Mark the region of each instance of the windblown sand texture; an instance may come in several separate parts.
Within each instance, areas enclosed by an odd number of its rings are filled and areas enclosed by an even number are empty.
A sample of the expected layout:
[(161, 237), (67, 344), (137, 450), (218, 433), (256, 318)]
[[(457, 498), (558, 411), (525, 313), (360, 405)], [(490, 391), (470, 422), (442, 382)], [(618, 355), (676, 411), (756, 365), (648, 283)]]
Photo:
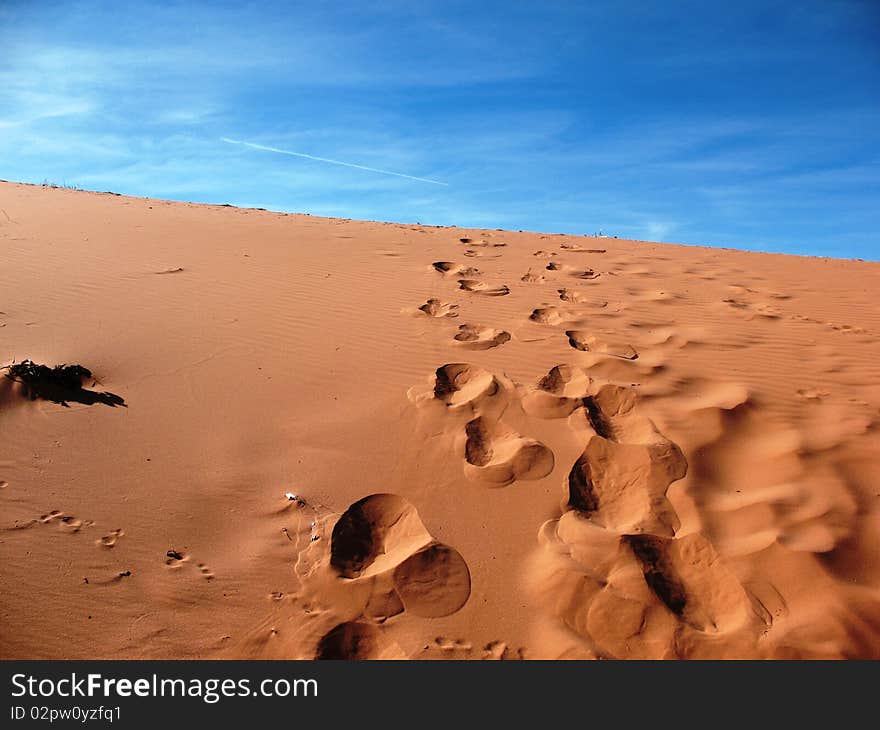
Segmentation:
[(0, 377), (0, 658), (331, 658), (504, 659), (527, 658), (880, 658), (880, 265), (600, 238), (382, 224), (6, 184), (0, 186), (0, 363), (80, 364), (92, 372), (72, 398), (30, 398), (21, 383)]

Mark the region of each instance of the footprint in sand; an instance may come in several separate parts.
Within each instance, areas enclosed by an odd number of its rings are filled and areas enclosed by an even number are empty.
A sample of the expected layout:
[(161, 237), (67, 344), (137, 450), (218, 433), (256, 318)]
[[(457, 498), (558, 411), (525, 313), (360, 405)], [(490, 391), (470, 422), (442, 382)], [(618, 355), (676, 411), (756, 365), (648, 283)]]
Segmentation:
[(462, 347), (475, 350), (483, 350), (493, 348), (508, 342), (512, 336), (506, 331), (494, 329), (478, 325), (468, 324), (461, 324), (458, 333), (454, 335), (454, 340)]
[(586, 330), (569, 330), (565, 332), (571, 347), (579, 351), (590, 352), (632, 361), (639, 359), (639, 354), (630, 344), (612, 344), (600, 339)]
[(450, 639), (442, 637), (437, 637), (434, 642), (441, 650), (446, 651), (470, 652), (474, 649), (472, 643), (462, 639)]
[(477, 276), (481, 273), (478, 268), (465, 266), (447, 261), (439, 261), (432, 263), (432, 268), (444, 275), (455, 275), (467, 277)]
[(438, 543), (433, 543), (410, 556), (394, 570), (393, 581), (405, 610), (423, 618), (436, 618), (450, 615), (458, 611), (468, 600), (470, 593), (470, 575), (467, 565), (459, 553), (452, 548)]
[(666, 539), (650, 535), (626, 535), (623, 539), (640, 564), (645, 581), (655, 595), (674, 615), (698, 631), (714, 633), (736, 627), (748, 619), (749, 601), (742, 586), (720, 560), (711, 543), (699, 534), (692, 534), (679, 539)]
[(510, 293), (510, 288), (506, 285), (494, 287), (480, 280), (468, 279), (458, 279), (459, 288), (465, 291), (486, 296), (504, 296)]
[(582, 293), (572, 289), (564, 288), (557, 290), (560, 300), (571, 303), (575, 303), (579, 304), (588, 302), (589, 298)]
[(502, 253), (500, 252), (495, 252), (488, 250), (486, 243), (477, 248), (468, 248), (463, 251), (462, 255), (471, 258), (496, 259), (501, 257)]
[(599, 525), (624, 533), (646, 532), (657, 535), (672, 536), (679, 525), (675, 512), (665, 496), (670, 484), (686, 476), (687, 463), (680, 449), (660, 433), (649, 419), (635, 413), (635, 391), (607, 383), (583, 400), (584, 408), (573, 413), (569, 421), (573, 428), (587, 435), (586, 448), (569, 471), (568, 482), (568, 507), (588, 516)]
[(526, 660), (526, 649), (522, 647), (514, 649), (503, 641), (497, 640), (490, 642), (483, 647), (482, 656), (482, 660)]
[(529, 316), (530, 320), (541, 324), (554, 325), (558, 325), (568, 320), (565, 313), (557, 307), (553, 306), (535, 308)]
[(124, 531), (121, 529), (116, 529), (96, 540), (96, 544), (102, 547), (109, 548), (114, 548), (120, 538), (125, 535)]
[(527, 273), (522, 276), (520, 280), (525, 283), (540, 283), (545, 281), (546, 277), (540, 274), (534, 274), (530, 268)]
[[(830, 391), (816, 388), (809, 388), (805, 389), (798, 389), (796, 392), (798, 396), (806, 400), (821, 400), (828, 397), (830, 395)], [(0, 487), (2, 487), (1, 483)]]
[(766, 302), (754, 301), (750, 298), (746, 298), (750, 294), (757, 293), (752, 290), (739, 287), (729, 287), (739, 294), (743, 294), (746, 296), (732, 297), (722, 300), (722, 305), (726, 305), (732, 311), (749, 321), (759, 317), (764, 319), (775, 320), (781, 319), (783, 315), (781, 310), (776, 306)]
[(65, 515), (59, 518), (59, 523), (62, 529), (67, 532), (74, 533), (79, 532), (80, 530), (86, 523), (79, 519), (69, 515)]
[(423, 659), (442, 659), (446, 660), (453, 659), (457, 660), (464, 659), (468, 659), (472, 657), (474, 648), (472, 643), (463, 639), (455, 639), (438, 636), (430, 644), (426, 644), (418, 655), (412, 658)]
[(599, 278), (601, 274), (591, 269), (580, 269), (562, 264), (557, 262), (550, 262), (546, 267), (547, 270), (554, 271), (560, 271), (572, 277), (584, 280), (591, 280)]
[(619, 303), (615, 309), (610, 308), (607, 300), (597, 298), (572, 289), (564, 288), (556, 290), (561, 301), (571, 304), (582, 304), (589, 305), (592, 309), (603, 310), (602, 314), (608, 316), (613, 316), (620, 312), (621, 308)]
[[(435, 372), (434, 384), (432, 390), (427, 395), (430, 399), (441, 402), (448, 408), (456, 409), (465, 406), (474, 407), (496, 396), (501, 390), (501, 385), (494, 375), (476, 366), (465, 363), (451, 363), (439, 367)], [(411, 391), (411, 395), (416, 395), (415, 391)]]
[(577, 409), (584, 405), (584, 399), (594, 392), (593, 381), (584, 370), (578, 367), (563, 364), (555, 366), (540, 380), (535, 388), (524, 395), (522, 399), (522, 407), (528, 414), (547, 419), (567, 417)]
[(665, 352), (687, 348), (697, 348), (705, 345), (710, 337), (703, 328), (690, 326), (682, 326), (674, 324), (667, 326), (651, 321), (644, 321), (632, 320), (627, 324), (628, 328), (639, 334), (638, 341), (641, 347), (645, 348), (644, 352), (653, 353)]
[[(171, 548), (166, 552), (165, 561), (165, 565), (172, 570), (179, 570), (188, 565), (191, 561), (191, 556), (184, 552)], [(196, 566), (201, 576), (207, 580), (212, 580), (216, 577), (214, 573), (205, 563), (197, 563)]]
[(88, 527), (95, 523), (91, 521), (84, 521), (58, 510), (54, 510), (42, 515), (38, 519), (38, 523), (46, 524), (57, 523), (62, 530), (69, 533), (78, 533), (84, 526)]
[(458, 316), (458, 305), (446, 302), (436, 298), (431, 298), (417, 308), (421, 312), (425, 315), (434, 318), (454, 318)]
[(362, 660), (378, 658), (382, 655), (383, 644), (380, 630), (373, 624), (355, 621), (341, 623), (322, 636), (318, 644), (314, 658), (320, 660)]
[(171, 548), (166, 552), (165, 565), (172, 570), (178, 570), (184, 567), (190, 560), (190, 556), (186, 553)]
[(494, 422), (482, 415), (467, 423), (464, 436), (465, 474), (471, 480), (484, 482), (493, 486), (505, 486), (519, 480), (534, 480), (543, 478), (552, 472), (555, 463), (552, 451), (535, 439), (524, 437), (500, 422)]
[(459, 243), (472, 247), (506, 247), (508, 244), (504, 242), (490, 242), (483, 238), (475, 241), (473, 239), (466, 237), (459, 238)]

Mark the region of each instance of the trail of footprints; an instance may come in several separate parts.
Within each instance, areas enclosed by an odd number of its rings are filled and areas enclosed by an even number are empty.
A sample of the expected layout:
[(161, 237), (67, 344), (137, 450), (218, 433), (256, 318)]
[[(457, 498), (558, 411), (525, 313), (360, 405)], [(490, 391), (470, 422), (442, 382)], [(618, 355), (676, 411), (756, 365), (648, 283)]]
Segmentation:
[[(27, 521), (19, 522), (5, 529), (12, 531), (27, 529), (38, 526), (55, 526), (64, 533), (71, 535), (79, 534), (84, 528), (93, 528), (96, 523), (92, 520), (84, 520), (59, 510), (53, 510)], [(108, 550), (115, 548), (126, 534), (123, 528), (116, 528), (99, 537), (94, 540), (95, 546), (101, 549)], [(172, 547), (166, 554), (165, 565), (171, 569), (176, 570), (189, 564), (191, 558), (188, 554), (176, 551)], [(204, 563), (195, 563), (201, 577), (207, 580), (213, 580), (215, 576), (214, 572)], [(131, 576), (131, 571), (123, 570), (109, 579), (97, 579), (94, 583), (101, 584), (116, 583), (119, 578)], [(83, 582), (90, 583), (87, 577)]]
[(59, 510), (53, 510), (37, 517), (24, 522), (17, 522), (13, 525), (4, 529), (12, 531), (27, 529), (36, 526), (43, 525), (50, 526), (54, 525), (62, 531), (69, 534), (75, 534), (80, 532), (84, 527), (87, 528), (93, 526), (94, 522), (90, 520), (83, 520)]
[[(172, 548), (166, 552), (165, 565), (169, 570), (176, 571), (180, 570), (191, 564), (191, 557), (188, 553), (176, 550)], [(198, 562), (195, 565), (201, 577), (209, 581), (215, 579), (215, 573), (204, 563)]]
[[(551, 559), (538, 580), (537, 591), (547, 602), (554, 618), (581, 636), (596, 656), (653, 658), (689, 655), (687, 643), (744, 630), (758, 632), (763, 628), (742, 585), (724, 565), (710, 542), (699, 533), (678, 537), (679, 518), (666, 495), (670, 485), (684, 477), (688, 466), (682, 451), (637, 410), (635, 393), (631, 388), (595, 381), (582, 368), (558, 364), (532, 388), (524, 389), (477, 366), (453, 362), (436, 369), (431, 390), (413, 388), (409, 397), (420, 407), (441, 407), (463, 430), (456, 442), (467, 479), (492, 487), (546, 477), (554, 471), (554, 455), (546, 445), (512, 430), (499, 419), (510, 399), (519, 398), (524, 412), (539, 419), (564, 419), (585, 445), (563, 479), (564, 506), (562, 516), (541, 526), (538, 543)], [(440, 652), (460, 653), (461, 647), (445, 645)]]
[[(708, 637), (754, 624), (755, 612), (743, 587), (723, 564), (709, 541), (698, 533), (678, 537), (679, 519), (666, 494), (671, 484), (685, 477), (688, 465), (680, 449), (637, 412), (634, 391), (611, 383), (598, 384), (582, 368), (558, 364), (532, 388), (523, 389), (501, 377), (469, 363), (449, 363), (436, 369), (430, 389), (414, 387), (408, 395), (419, 407), (442, 407), (458, 431), (454, 447), (462, 457), (465, 478), (492, 487), (548, 477), (555, 469), (555, 455), (545, 444), (515, 431), (501, 419), (509, 400), (519, 397), (524, 413), (539, 419), (565, 419), (585, 446), (564, 477), (563, 515), (542, 525), (538, 540), (546, 560), (537, 580), (538, 593), (545, 597), (553, 618), (582, 638), (594, 657), (634, 656), (653, 657), (688, 655), (686, 632)], [(565, 285), (557, 290), (560, 305), (539, 305), (529, 316), (530, 322), (562, 330), (572, 350), (632, 361), (640, 356), (628, 341), (607, 341), (581, 325), (585, 305), (593, 313), (608, 309), (608, 302)], [(507, 295), (510, 287), (485, 283), (477, 270), (449, 262), (437, 262), (432, 266), (445, 276), (455, 277), (460, 289), (474, 294)], [(544, 283), (549, 272), (590, 283), (601, 275), (596, 270), (562, 264), (553, 251), (537, 251), (534, 256), (549, 259), (542, 274), (532, 268), (521, 277), (522, 284)], [(508, 333), (480, 325), (461, 324), (454, 340), (477, 349), (494, 347), (511, 339)], [(423, 651), (448, 656), (472, 656), (473, 648), (467, 641), (439, 638)], [(455, 316), (454, 306), (429, 299), (421, 309), (431, 316)], [(477, 255), (489, 242), (463, 239), (469, 256)], [(569, 243), (562, 246), (566, 253), (606, 253)], [(654, 292), (649, 298), (664, 301), (670, 297), (666, 292)]]
[[(634, 390), (609, 383), (598, 383), (579, 366), (556, 365), (531, 388), (521, 388), (503, 377), (468, 363), (454, 362), (436, 368), (428, 388), (414, 386), (409, 395), (418, 406), (437, 408), (450, 417), (465, 479), (491, 488), (550, 477), (556, 467), (556, 456), (547, 445), (512, 428), (501, 418), (510, 400), (517, 398), (528, 417), (564, 420), (585, 446), (562, 478), (563, 512), (539, 528), (538, 543), (545, 560), (535, 588), (546, 599), (548, 613), (584, 640), (596, 657), (648, 657), (687, 656), (695, 635), (712, 637), (756, 626), (756, 613), (746, 592), (707, 539), (698, 533), (678, 537), (679, 519), (666, 494), (671, 484), (685, 477), (688, 465), (682, 452), (637, 411)], [(425, 620), (452, 615), (468, 603), (472, 576), (460, 552), (436, 540), (424, 526), (414, 506), (401, 496), (378, 493), (355, 502), (335, 521), (329, 545), (312, 537), (306, 548), (321, 555), (322, 571), (309, 574), (309, 579), (337, 578), (350, 596), (337, 604), (356, 607), (317, 637), (314, 654), (317, 659), (358, 659), (390, 655), (382, 624), (404, 613)], [(635, 361), (640, 355), (629, 343), (605, 341), (577, 324), (584, 314), (570, 305), (605, 310), (609, 303), (567, 286), (556, 290), (561, 304), (536, 307), (529, 316), (531, 323), (561, 328), (573, 350)], [(438, 637), (423, 648), (421, 657), (505, 659), (525, 657), (525, 651), (495, 640), (479, 648), (464, 640)], [(430, 267), (469, 295), (499, 297), (510, 294), (509, 285), (488, 283), (478, 267), (437, 260)], [(462, 323), (452, 337), (454, 346), (470, 350), (489, 350), (511, 341), (510, 332), (478, 324)], [(557, 252), (537, 251), (550, 262), (521, 276), (522, 284), (544, 283), (549, 272), (585, 282), (601, 277), (594, 269), (568, 266), (553, 260)], [(459, 318), (459, 304), (431, 297), (416, 309), (418, 315), (440, 320)], [(462, 238), (463, 256), (488, 260), (507, 244)], [(55, 524), (76, 533), (87, 523), (55, 510), (27, 524)], [(171, 548), (164, 559), (168, 570), (182, 570), (193, 563), (189, 554)], [(102, 549), (113, 549), (126, 533), (116, 528), (94, 541)], [(605, 254), (604, 250), (563, 243), (566, 253)], [(215, 575), (204, 563), (194, 565), (208, 581)], [(740, 302), (732, 298), (723, 303), (736, 309)]]
[[(510, 295), (511, 288), (505, 283), (493, 284), (482, 279), (483, 272), (477, 267), (452, 261), (440, 260), (432, 263), (431, 268), (446, 278), (454, 280), (460, 290), (476, 296), (499, 297)], [(628, 342), (606, 342), (593, 332), (581, 329), (569, 329), (564, 332), (572, 349), (628, 360), (638, 359), (638, 352)], [(466, 349), (481, 350), (495, 348), (512, 340), (510, 332), (476, 323), (462, 323), (452, 338), (454, 344)], [(572, 312), (548, 305), (534, 309), (529, 319), (535, 322), (554, 326), (577, 322), (583, 318), (585, 311)], [(600, 310), (603, 315), (614, 314), (608, 310), (608, 302), (587, 296), (576, 289), (560, 288), (558, 292), (560, 301), (568, 305), (588, 305), (592, 314)], [(417, 307), (416, 312), (434, 319), (450, 319), (459, 317), (458, 304), (432, 297)], [(552, 260), (543, 267), (545, 271), (557, 272), (561, 275), (587, 281), (599, 278), (601, 274), (593, 269), (574, 267)], [(460, 243), (466, 246), (463, 254), (469, 257), (485, 257), (485, 250), (507, 246), (502, 242), (490, 242), (484, 239), (461, 238)], [(605, 254), (605, 249), (586, 248), (575, 243), (562, 242), (561, 247), (567, 253)], [(519, 279), (526, 284), (545, 282), (547, 277), (530, 269)], [(538, 251), (533, 255), (551, 258), (557, 256), (556, 252)], [(496, 259), (501, 253), (491, 256)]]
[[(427, 386), (413, 386), (408, 395), (417, 407), (438, 409), (445, 416), (466, 479), (490, 488), (543, 479), (555, 473), (556, 457), (548, 446), (508, 425), (502, 418), (509, 403), (516, 398), (527, 417), (565, 420), (584, 448), (564, 472), (561, 516), (543, 523), (538, 533), (540, 564), (530, 586), (550, 617), (581, 640), (589, 656), (652, 658), (698, 656), (700, 644), (737, 636), (753, 643), (767, 626), (756, 603), (702, 533), (679, 535), (680, 520), (666, 493), (672, 484), (686, 476), (688, 465), (682, 451), (637, 410), (634, 390), (609, 382), (598, 382), (580, 367), (562, 363), (528, 389), (473, 364), (454, 361), (437, 368)], [(464, 607), (471, 593), (470, 572), (461, 554), (431, 537), (411, 504), (398, 495), (374, 494), (351, 505), (335, 524), (324, 567), (359, 598), (356, 609), (319, 636), (314, 656), (320, 659), (389, 657), (381, 624), (405, 612), (423, 619), (450, 615)], [(564, 285), (556, 291), (560, 303), (539, 305), (529, 316), (531, 323), (560, 329), (572, 350), (632, 361), (640, 354), (628, 341), (601, 338), (583, 326), (584, 314), (612, 314), (608, 302)], [(421, 658), (525, 658), (525, 651), (495, 640), (478, 650), (467, 640), (439, 637), (422, 648)], [(438, 260), (430, 267), (469, 295), (499, 297), (511, 294), (508, 284), (486, 282), (479, 267)], [(590, 283), (602, 275), (594, 269), (560, 263), (557, 252), (541, 250), (533, 254), (548, 261), (543, 267), (530, 269), (519, 279), (524, 285), (541, 283), (555, 275)], [(452, 335), (454, 346), (472, 350), (493, 349), (511, 340), (510, 332), (466, 321)], [(435, 319), (457, 319), (459, 305), (434, 297), (419, 306), (416, 313)], [(506, 244), (462, 238), (463, 256), (488, 260)], [(602, 254), (606, 251), (564, 242), (564, 253)], [(644, 301), (663, 302), (675, 297), (661, 290), (642, 295)], [(732, 299), (723, 303), (735, 308), (740, 301)]]
[(729, 294), (719, 304), (736, 316), (749, 320), (777, 321), (786, 319), (825, 327), (842, 334), (869, 335), (877, 334), (862, 327), (834, 322), (820, 317), (801, 314), (784, 310), (780, 305), (793, 299), (792, 295), (773, 291), (761, 291), (739, 284), (732, 284), (727, 287)]
[(509, 646), (507, 642), (496, 640), (490, 641), (480, 649), (476, 648), (473, 643), (462, 639), (455, 639), (439, 636), (431, 643), (424, 646), (417, 658), (422, 659), (452, 659), (456, 660), (467, 659), (498, 660), (522, 660), (528, 658), (525, 647), (516, 648)]
[(637, 413), (635, 391), (609, 383), (597, 384), (582, 370), (568, 365), (553, 368), (524, 399), (523, 409), (540, 418), (564, 418), (585, 440), (584, 450), (569, 470), (566, 481), (566, 500), (562, 516), (543, 524), (538, 540), (554, 563), (537, 582), (553, 595), (552, 612), (563, 624), (587, 640), (597, 656), (655, 658), (685, 656), (701, 641), (743, 630), (757, 636), (761, 627), (744, 588), (721, 560), (710, 542), (699, 533), (678, 537), (679, 519), (666, 494), (671, 484), (685, 476), (688, 464), (679, 448), (660, 433), (649, 419)]
[[(615, 317), (623, 305), (610, 306), (608, 302), (572, 287), (563, 287), (556, 290), (563, 307), (544, 304), (534, 310), (530, 317), (531, 321), (554, 326), (574, 325), (565, 329), (564, 334), (572, 349), (607, 357), (633, 361), (639, 359), (639, 352), (633, 344), (611, 334), (582, 329), (585, 316)], [(763, 292), (738, 284), (732, 284), (727, 287), (729, 293), (715, 304), (727, 311), (750, 320), (780, 320), (785, 318), (829, 327), (844, 334), (869, 334), (864, 328), (838, 324), (795, 313), (785, 313), (777, 304), (792, 299), (791, 295), (777, 292)], [(493, 284), (484, 279), (484, 272), (478, 267), (447, 261), (436, 261), (431, 264), (433, 269), (456, 283), (459, 291), (478, 296), (502, 297), (511, 294), (511, 287), (504, 283)], [(547, 260), (547, 264), (531, 268), (518, 279), (524, 284), (541, 284), (554, 277), (567, 277), (591, 284), (603, 274), (592, 268), (570, 265), (558, 260), (559, 251), (537, 250), (532, 255)], [(456, 343), (470, 342), (470, 349), (491, 349), (511, 340), (510, 333), (475, 323), (466, 323), (453, 338)], [(661, 289), (647, 290), (632, 288), (627, 290), (628, 299), (637, 303), (663, 304), (681, 299), (681, 295)], [(437, 299), (428, 299), (418, 310), (431, 318), (452, 318), (457, 316), (457, 305)], [(494, 251), (507, 244), (480, 239), (462, 238), (459, 242), (466, 247), (462, 254), (468, 257), (486, 257), (488, 251)], [(618, 268), (607, 272), (608, 276), (653, 276), (651, 270), (617, 261)], [(575, 242), (562, 241), (559, 246), (563, 254), (584, 254), (599, 255), (607, 253), (607, 249), (587, 248)], [(683, 271), (701, 277), (701, 270), (687, 270)], [(494, 253), (487, 258), (499, 258), (502, 253)]]

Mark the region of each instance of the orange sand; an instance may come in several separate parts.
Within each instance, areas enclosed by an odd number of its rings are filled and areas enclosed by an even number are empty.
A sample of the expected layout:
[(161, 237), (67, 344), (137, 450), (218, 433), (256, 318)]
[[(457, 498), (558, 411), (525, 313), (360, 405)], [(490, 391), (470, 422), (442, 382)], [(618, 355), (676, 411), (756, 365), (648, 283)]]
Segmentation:
[(455, 658), (880, 658), (880, 265), (600, 238), (380, 224), (2, 184), (0, 194), (0, 362), (80, 363), (95, 375), (84, 387), (124, 397), (125, 407), (27, 400), (20, 385), (0, 376), (0, 658), (303, 658), (320, 657)]

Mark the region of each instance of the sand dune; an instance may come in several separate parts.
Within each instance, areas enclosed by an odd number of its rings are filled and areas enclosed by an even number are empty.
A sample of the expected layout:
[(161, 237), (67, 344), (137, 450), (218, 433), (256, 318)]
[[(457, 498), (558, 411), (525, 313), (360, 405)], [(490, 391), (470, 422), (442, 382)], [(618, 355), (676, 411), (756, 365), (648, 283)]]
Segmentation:
[(0, 364), (82, 365), (56, 383), (46, 371), (22, 368), (0, 377), (0, 658), (324, 658), (329, 659), (880, 658), (880, 308), (880, 264), (752, 253), (603, 238), (372, 223), (0, 183)]

